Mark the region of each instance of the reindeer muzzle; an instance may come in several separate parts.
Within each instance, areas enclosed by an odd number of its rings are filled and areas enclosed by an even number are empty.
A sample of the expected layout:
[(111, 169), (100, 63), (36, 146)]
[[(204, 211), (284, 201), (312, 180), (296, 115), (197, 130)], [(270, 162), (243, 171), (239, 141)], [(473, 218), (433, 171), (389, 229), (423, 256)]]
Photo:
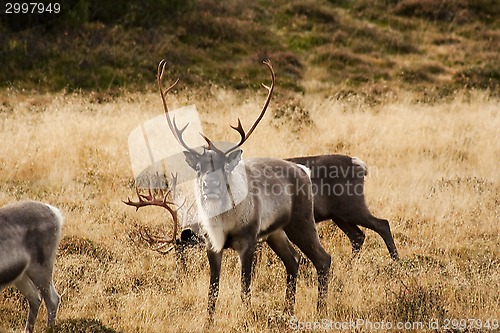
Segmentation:
[(222, 182), (220, 178), (220, 172), (212, 172), (214, 173), (207, 174), (204, 178), (202, 182), (202, 194), (205, 199), (212, 199), (212, 200), (221, 198), (222, 192)]

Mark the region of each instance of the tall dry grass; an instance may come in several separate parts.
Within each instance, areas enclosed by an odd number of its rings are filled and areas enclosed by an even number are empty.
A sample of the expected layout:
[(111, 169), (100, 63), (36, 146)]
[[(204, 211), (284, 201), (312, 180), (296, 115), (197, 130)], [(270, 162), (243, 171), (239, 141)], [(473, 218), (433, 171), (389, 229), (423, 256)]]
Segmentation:
[[(268, 156), (281, 157), (311, 154), (340, 153), (358, 156), (370, 166), (365, 188), (368, 205), (375, 215), (389, 219), (401, 257), (399, 262), (392, 262), (380, 237), (368, 230), (366, 243), (359, 257), (352, 259), (348, 238), (329, 222), (317, 226), (324, 245), (332, 257), (328, 320), (341, 323), (361, 318), (373, 322), (410, 322), (453, 319), (500, 319), (499, 157), (500, 151), (499, 133), (500, 123), (499, 100), (489, 100), (483, 93), (456, 94), (453, 100), (435, 104), (415, 103), (411, 94), (388, 98), (381, 104), (369, 104), (355, 96), (336, 99), (319, 93), (294, 99), (276, 98), (263, 122), (244, 148), (246, 156)], [(0, 96), (0, 204), (25, 199), (42, 200), (60, 207), (66, 219), (55, 271), (56, 288), (63, 294), (58, 320), (58, 331), (133, 332), (167, 331), (172, 332), (200, 331), (204, 321), (209, 274), (203, 249), (195, 248), (187, 251), (188, 270), (178, 271), (174, 254), (160, 255), (130, 240), (135, 225), (161, 225), (167, 219), (159, 209), (150, 208), (137, 212), (120, 202), (133, 194), (132, 174), (127, 153), (127, 135), (140, 123), (162, 112), (157, 94), (131, 94), (102, 104), (90, 96), (56, 94), (32, 95), (5, 90)], [(285, 269), (273, 253), (264, 247), (257, 265), (252, 287), (253, 312), (248, 313), (241, 307), (238, 262), (233, 252), (225, 254), (216, 319), (216, 330), (227, 332), (281, 331), (289, 326), (289, 318), (283, 317)], [(221, 89), (192, 96), (186, 93), (170, 96), (172, 108), (197, 102), (206, 133), (216, 140), (235, 140), (235, 134), (227, 128), (241, 116), (243, 124), (251, 124), (260, 107), (264, 96), (250, 97)], [(315, 320), (316, 278), (312, 265), (303, 263), (299, 272), (296, 318), (303, 322)], [(23, 297), (11, 287), (0, 296), (0, 331), (9, 332), (23, 327), (27, 307)], [(43, 331), (46, 313), (42, 307), (36, 331)]]

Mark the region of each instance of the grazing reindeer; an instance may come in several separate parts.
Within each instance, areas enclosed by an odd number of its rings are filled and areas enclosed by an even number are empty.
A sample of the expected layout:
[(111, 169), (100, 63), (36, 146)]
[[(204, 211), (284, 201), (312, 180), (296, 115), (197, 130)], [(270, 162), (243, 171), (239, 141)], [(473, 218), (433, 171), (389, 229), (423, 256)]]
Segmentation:
[(275, 82), (274, 71), (269, 61), (264, 62), (271, 73), (272, 83), (270, 87), (263, 85), (268, 91), (267, 98), (259, 116), (248, 132), (245, 132), (238, 118), (238, 126), (232, 127), (242, 136), (239, 143), (224, 151), (216, 147), (207, 137), (203, 136), (208, 145), (201, 152), (189, 147), (181, 137), (188, 125), (179, 130), (174, 120), (170, 119), (165, 95), (178, 81), (165, 90), (162, 85), (166, 63), (162, 60), (158, 67), (158, 84), (168, 124), (177, 141), (185, 148), (184, 152), (187, 164), (196, 171), (195, 194), (198, 211), (206, 237), (207, 251), (210, 269), (210, 284), (208, 298), (208, 325), (212, 324), (219, 291), (219, 281), (223, 249), (232, 248), (238, 252), (241, 268), (242, 301), (248, 308), (250, 300), (251, 271), (255, 248), (259, 239), (265, 240), (284, 263), (287, 274), (286, 299), (285, 312), (293, 315), (295, 301), (296, 283), (299, 262), (297, 253), (291, 243), (295, 244), (313, 263), (318, 273), (318, 298), (317, 307), (319, 312), (325, 312), (331, 258), (321, 245), (315, 226), (313, 211), (312, 184), (306, 168), (280, 159), (260, 158), (241, 160), (242, 151), (240, 147), (250, 136), (264, 115), (270, 100)]
[(349, 238), (352, 245), (353, 253), (358, 253), (364, 243), (365, 235), (358, 225), (374, 230), (383, 238), (392, 259), (397, 260), (399, 256), (391, 232), (388, 220), (373, 217), (366, 205), (364, 195), (364, 178), (367, 173), (367, 169), (365, 163), (356, 157), (352, 158), (347, 155), (326, 155), (290, 158), (286, 160), (306, 166), (311, 170), (314, 198), (314, 213), (315, 221), (319, 222), (330, 219), (337, 224), (340, 228)]
[(29, 311), (25, 331), (32, 333), (42, 298), (46, 304), (48, 315), (48, 326), (53, 325), (55, 321), (60, 298), (54, 287), (52, 275), (56, 252), (59, 243), (63, 218), (59, 210), (51, 205), (32, 201), (27, 201), (0, 207), (0, 290), (7, 286), (13, 284), (22, 292), (29, 302)]

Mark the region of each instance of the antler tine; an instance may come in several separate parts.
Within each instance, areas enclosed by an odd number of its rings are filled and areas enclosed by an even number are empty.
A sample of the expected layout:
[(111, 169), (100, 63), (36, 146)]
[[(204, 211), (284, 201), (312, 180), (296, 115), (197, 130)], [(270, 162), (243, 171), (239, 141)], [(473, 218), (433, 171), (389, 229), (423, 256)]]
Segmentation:
[(172, 180), (171, 183), (171, 190), (169, 190), (170, 193), (170, 191), (172, 192), (172, 196), (174, 203), (176, 199), (176, 194), (177, 194), (176, 190), (177, 186), (177, 182), (178, 178), (177, 173), (171, 173)]
[(271, 99), (272, 94), (275, 84), (275, 74), (270, 60), (269, 59), (262, 62), (268, 67), (270, 72), (272, 80), (271, 86), (268, 86), (262, 83), (263, 87), (268, 90), (268, 94), (265, 102), (260, 114), (248, 132), (246, 134), (242, 126), (240, 119), (238, 117), (238, 126), (230, 126), (240, 134), (241, 138), (239, 143), (231, 148), (224, 153), (227, 154), (241, 146), (249, 137), (253, 132), (263, 117), (266, 111)]
[[(168, 239), (154, 235), (152, 235), (148, 229), (144, 227), (139, 227), (138, 233), (141, 239), (147, 243), (151, 249), (162, 254), (166, 254), (176, 246), (170, 244), (175, 243), (175, 238), (171, 239)], [(164, 250), (164, 248), (169, 245), (171, 246), (168, 249)]]
[(166, 101), (165, 95), (179, 82), (179, 78), (171, 85), (166, 89), (164, 90), (162, 82), (165, 74), (165, 70), (167, 63), (163, 58), (158, 64), (157, 75), (157, 81), (163, 105), (167, 123), (172, 133), (178, 142), (187, 150), (194, 154), (199, 155), (195, 150), (187, 145), (182, 138), (182, 134), (187, 127), (188, 127), (189, 123), (184, 126), (181, 130), (179, 130), (175, 121), (175, 116), (173, 120), (170, 119), (168, 107)]
[[(150, 235), (147, 229), (143, 228), (139, 231), (141, 238), (147, 242), (153, 249), (159, 252), (158, 249), (163, 248), (164, 246), (153, 248), (152, 244), (155, 243), (171, 244), (176, 242), (178, 227), (178, 217), (177, 210), (181, 207), (173, 208), (169, 205), (177, 206), (177, 204), (173, 201), (168, 200), (168, 196), (172, 193), (171, 189), (164, 194), (162, 190), (159, 191), (161, 198), (156, 195), (149, 188), (148, 195), (141, 194), (136, 186), (136, 193), (139, 200), (135, 202), (127, 198), (127, 201), (122, 202), (128, 205), (135, 207), (137, 212), (139, 208), (147, 206), (158, 206), (166, 209), (172, 217), (173, 223), (172, 237), (169, 239)], [(173, 183), (176, 184), (176, 178)], [(183, 206), (185, 202), (183, 202), (181, 206)]]
[(234, 126), (230, 125), (231, 128), (235, 130), (239, 133), (241, 138), (240, 141), (237, 145), (237, 147), (241, 146), (245, 141), (246, 139), (246, 135), (242, 125), (241, 122), (240, 118), (238, 118), (238, 122), (237, 126)]
[(164, 208), (168, 210), (171, 215), (173, 213), (177, 210), (168, 205), (176, 205), (175, 202), (167, 200), (168, 195), (170, 191), (164, 196), (160, 199), (156, 198), (152, 193), (150, 189), (148, 195), (140, 194), (138, 189), (136, 187), (136, 193), (138, 198), (137, 202), (129, 200), (131, 199), (127, 197), (127, 201), (122, 201), (124, 204), (135, 207), (136, 211), (140, 208), (147, 206), (159, 206)]
[[(176, 123), (175, 119), (175, 115), (173, 118), (173, 125), (175, 133), (176, 138), (179, 143), (187, 150), (197, 155), (200, 155), (197, 151), (189, 147), (185, 142), (182, 136), (184, 132), (187, 128), (189, 125), (189, 123), (188, 123), (183, 127), (179, 130)], [(169, 117), (170, 116), (166, 115), (167, 119), (169, 119)]]
[[(123, 201), (127, 205), (135, 206), (136, 210), (144, 206), (155, 205), (163, 207), (167, 209), (172, 216), (173, 224), (172, 234), (170, 238), (163, 237), (151, 235), (148, 228), (142, 227), (139, 230), (139, 234), (142, 239), (147, 242), (152, 249), (158, 252), (162, 253), (164, 252), (159, 250), (163, 248), (169, 244), (174, 244), (176, 243), (178, 228), (178, 220), (177, 211), (163, 204), (164, 201), (160, 201), (154, 203), (144, 202), (141, 198), (139, 202), (133, 202), (129, 200), (127, 202)], [(159, 244), (161, 245), (152, 247), (155, 244)]]
[(202, 133), (199, 134), (204, 138), (207, 143), (207, 149), (209, 149), (223, 155), (225, 154), (225, 152), (217, 148), (209, 138)]
[[(167, 63), (164, 59), (162, 60), (161, 60), (158, 66), (158, 77), (160, 81), (160, 83), (162, 82), (164, 77), (166, 65), (167, 65)], [(177, 78), (174, 83), (165, 90), (164, 89), (163, 94), (166, 94), (179, 82), (180, 78)], [(169, 109), (166, 104), (165, 102), (165, 108)]]

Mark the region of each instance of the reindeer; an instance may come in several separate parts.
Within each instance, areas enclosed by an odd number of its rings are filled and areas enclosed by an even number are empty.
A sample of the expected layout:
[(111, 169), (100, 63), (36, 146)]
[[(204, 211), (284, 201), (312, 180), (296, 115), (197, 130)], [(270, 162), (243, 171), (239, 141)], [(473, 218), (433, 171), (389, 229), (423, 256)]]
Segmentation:
[(242, 152), (240, 148), (248, 139), (263, 117), (269, 104), (275, 84), (275, 75), (270, 61), (264, 61), (270, 72), (272, 80), (271, 86), (262, 85), (268, 92), (267, 97), (259, 116), (247, 133), (238, 118), (238, 126), (230, 126), (239, 133), (241, 138), (238, 144), (223, 150), (216, 147), (210, 139), (202, 134), (207, 144), (202, 151), (189, 147), (183, 140), (183, 133), (189, 124), (179, 129), (174, 119), (170, 118), (165, 96), (176, 84), (178, 80), (165, 90), (162, 83), (167, 63), (163, 60), (159, 63), (157, 80), (168, 125), (175, 138), (184, 149), (184, 153), (187, 164), (196, 171), (196, 175), (194, 192), (199, 216), (205, 237), (207, 253), (210, 269), (210, 283), (208, 297), (208, 327), (214, 322), (214, 316), (219, 290), (219, 281), (223, 250), (230, 247), (238, 253), (241, 265), (241, 296), (243, 304), (248, 308), (251, 304), (251, 272), (255, 248), (259, 240), (264, 240), (284, 263), (287, 274), (285, 313), (293, 315), (294, 309), (299, 256), (292, 243), (296, 245), (312, 262), (318, 274), (318, 292), (317, 309), (321, 314), (326, 312), (329, 274), (331, 258), (320, 243), (315, 224), (313, 210), (312, 184), (307, 168), (281, 159), (265, 158), (242, 159)]
[(26, 325), (25, 332), (33, 332), (39, 308), (43, 299), (46, 305), (48, 314), (48, 326), (54, 325), (60, 298), (54, 287), (52, 275), (56, 252), (59, 243), (63, 218), (59, 210), (53, 206), (43, 203), (31, 201), (26, 201), (5, 206), (0, 209), (0, 291), (8, 285), (15, 285), (27, 299), (29, 304), (29, 312)]
[(314, 198), (314, 216), (317, 223), (327, 220), (332, 220), (349, 238), (351, 242), (353, 253), (358, 254), (364, 242), (365, 235), (358, 225), (374, 230), (383, 238), (392, 259), (397, 260), (399, 256), (393, 239), (388, 221), (374, 217), (367, 208), (364, 196), (364, 178), (368, 173), (366, 164), (358, 158), (344, 155), (331, 154), (327, 155), (312, 156), (289, 158), (285, 160), (307, 166), (311, 170)]

